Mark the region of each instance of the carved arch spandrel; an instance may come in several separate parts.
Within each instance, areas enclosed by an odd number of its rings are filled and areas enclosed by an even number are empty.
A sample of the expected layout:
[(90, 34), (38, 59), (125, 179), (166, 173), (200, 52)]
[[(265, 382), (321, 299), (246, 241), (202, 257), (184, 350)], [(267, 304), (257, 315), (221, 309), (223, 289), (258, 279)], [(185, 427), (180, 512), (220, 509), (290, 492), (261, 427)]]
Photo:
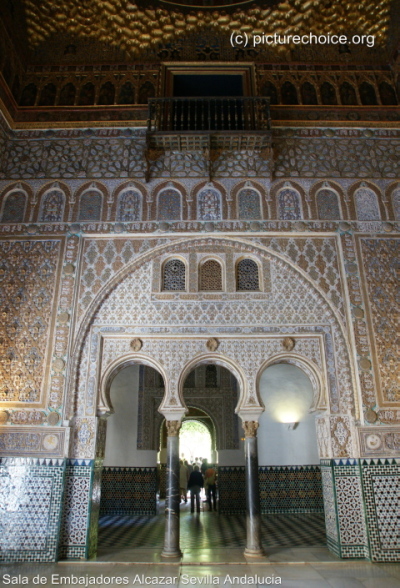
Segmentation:
[[(335, 342), (340, 341), (342, 364), (346, 366), (350, 385), (344, 401), (350, 407), (356, 404), (356, 414), (358, 410), (358, 400), (355, 393), (354, 376), (354, 367), (349, 356), (349, 345), (346, 330), (339, 313), (318, 286), (304, 271), (278, 253), (271, 251), (262, 245), (251, 243), (244, 239), (214, 238), (178, 239), (174, 242), (157, 246), (139, 256), (132, 262), (123, 268), (110, 280), (102, 288), (90, 304), (76, 335), (74, 348), (69, 370), (70, 380), (70, 388), (68, 396), (69, 406), (74, 404), (75, 388), (71, 383), (77, 381), (80, 352), (91, 324), (107, 299), (120, 284), (138, 269), (161, 255), (178, 253), (193, 248), (198, 251), (202, 246), (219, 248), (223, 247), (241, 254), (257, 255), (261, 258), (274, 262), (277, 267), (277, 271), (281, 273), (283, 269), (295, 279), (304, 288), (309, 289), (312, 298), (326, 316), (326, 322), (335, 329)], [(338, 400), (341, 401), (339, 393)]]

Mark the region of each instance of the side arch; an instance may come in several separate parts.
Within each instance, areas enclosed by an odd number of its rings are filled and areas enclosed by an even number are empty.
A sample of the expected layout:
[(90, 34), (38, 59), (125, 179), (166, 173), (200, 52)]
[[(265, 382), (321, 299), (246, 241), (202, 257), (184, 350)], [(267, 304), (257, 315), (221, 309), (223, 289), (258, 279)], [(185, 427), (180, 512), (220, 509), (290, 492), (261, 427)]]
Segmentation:
[(310, 380), (313, 390), (313, 404), (309, 412), (324, 411), (329, 407), (329, 396), (327, 386), (327, 382), (324, 376), (314, 363), (304, 357), (294, 353), (284, 353), (274, 356), (265, 361), (259, 368), (256, 378), (256, 388), (258, 397), (261, 398), (259, 387), (261, 376), (265, 370), (273, 365), (282, 364), (287, 364), (296, 366), (304, 372)]
[(99, 399), (97, 407), (98, 416), (108, 416), (114, 412), (110, 396), (111, 385), (114, 378), (121, 370), (131, 365), (145, 365), (151, 367), (160, 373), (164, 381), (165, 397), (169, 392), (168, 385), (169, 379), (165, 370), (161, 364), (152, 358), (152, 357), (142, 353), (134, 353), (120, 357), (109, 365), (102, 376), (99, 385), (100, 390)]

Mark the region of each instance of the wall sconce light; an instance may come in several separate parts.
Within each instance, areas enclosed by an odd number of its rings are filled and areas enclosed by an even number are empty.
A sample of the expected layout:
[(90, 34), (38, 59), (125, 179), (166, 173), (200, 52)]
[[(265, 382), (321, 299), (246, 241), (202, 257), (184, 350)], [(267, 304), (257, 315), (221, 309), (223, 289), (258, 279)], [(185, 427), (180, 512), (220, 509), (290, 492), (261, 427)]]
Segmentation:
[(297, 422), (290, 422), (292, 423), (288, 423), (288, 429), (291, 430), (295, 430), (297, 427), (299, 423)]

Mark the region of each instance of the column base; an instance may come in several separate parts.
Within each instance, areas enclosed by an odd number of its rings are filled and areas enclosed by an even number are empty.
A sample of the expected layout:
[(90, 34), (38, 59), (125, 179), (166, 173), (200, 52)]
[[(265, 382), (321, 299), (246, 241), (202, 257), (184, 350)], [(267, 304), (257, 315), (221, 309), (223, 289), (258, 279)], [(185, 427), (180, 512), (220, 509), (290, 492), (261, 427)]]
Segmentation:
[(247, 548), (244, 551), (244, 555), (247, 557), (262, 557), (266, 555), (263, 549), (261, 548), (257, 549), (253, 549)]
[(170, 559), (173, 558), (180, 558), (182, 557), (182, 553), (179, 549), (178, 551), (167, 551), (169, 552), (163, 551), (161, 553), (161, 557)]

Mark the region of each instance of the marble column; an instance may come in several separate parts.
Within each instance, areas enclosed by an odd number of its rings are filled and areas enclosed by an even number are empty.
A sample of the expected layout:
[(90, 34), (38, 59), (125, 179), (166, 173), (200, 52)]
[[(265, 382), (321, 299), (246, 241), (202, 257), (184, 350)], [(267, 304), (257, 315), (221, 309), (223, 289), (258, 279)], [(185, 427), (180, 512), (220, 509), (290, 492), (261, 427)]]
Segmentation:
[(246, 487), (246, 547), (244, 553), (247, 556), (257, 557), (263, 555), (263, 551), (261, 541), (261, 515), (259, 489), (258, 474), (258, 462), (257, 435), (258, 422), (254, 421), (243, 421), (242, 425), (245, 432), (245, 465)]
[(166, 480), (165, 524), (164, 547), (162, 553), (162, 557), (181, 557), (179, 536), (180, 532), (179, 523), (180, 496), (179, 473), (179, 430), (182, 422), (176, 420), (166, 421), (167, 433), (167, 457)]

